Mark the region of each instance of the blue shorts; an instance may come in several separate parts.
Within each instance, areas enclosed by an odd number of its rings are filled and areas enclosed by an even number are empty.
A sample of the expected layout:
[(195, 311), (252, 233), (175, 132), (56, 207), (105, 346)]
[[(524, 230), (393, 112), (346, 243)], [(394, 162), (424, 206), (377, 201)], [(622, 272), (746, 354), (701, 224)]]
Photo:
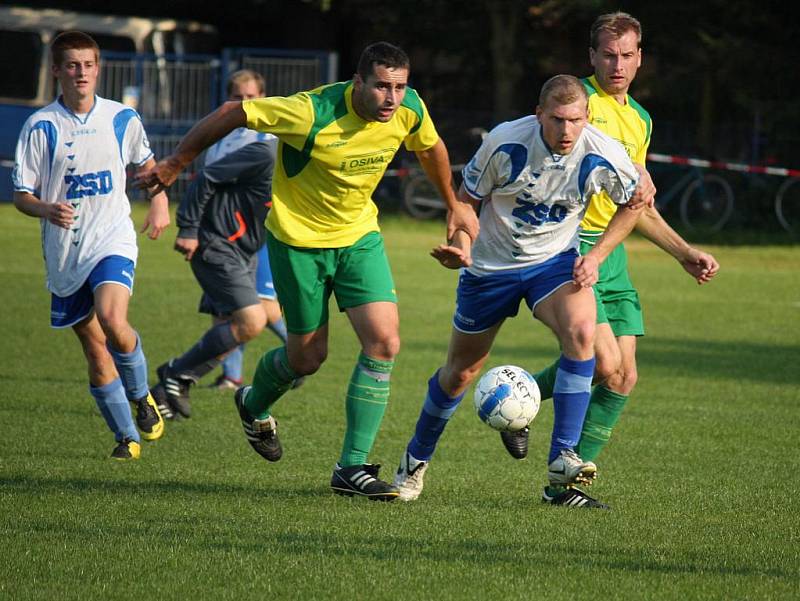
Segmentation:
[(98, 286), (108, 283), (115, 283), (126, 287), (132, 293), (134, 280), (135, 266), (132, 260), (118, 255), (113, 255), (104, 258), (95, 266), (82, 286), (74, 293), (66, 297), (60, 297), (54, 294), (51, 295), (51, 328), (64, 328), (73, 326), (83, 320), (91, 314), (94, 306), (94, 292)]
[(457, 291), (456, 311), (453, 320), (453, 325), (457, 330), (467, 333), (479, 333), (487, 330), (506, 319), (517, 315), (520, 303), (524, 299), (532, 312), (537, 304), (565, 284), (572, 282), (574, 264), (578, 254), (576, 250), (568, 250), (540, 264), (529, 267), (504, 271), (494, 274), (477, 276), (463, 270), (460, 276)]
[(277, 296), (273, 282), (273, 278), (270, 266), (269, 256), (266, 244), (264, 244), (256, 254), (257, 258), (256, 287), (259, 298), (270, 300), (276, 300)]

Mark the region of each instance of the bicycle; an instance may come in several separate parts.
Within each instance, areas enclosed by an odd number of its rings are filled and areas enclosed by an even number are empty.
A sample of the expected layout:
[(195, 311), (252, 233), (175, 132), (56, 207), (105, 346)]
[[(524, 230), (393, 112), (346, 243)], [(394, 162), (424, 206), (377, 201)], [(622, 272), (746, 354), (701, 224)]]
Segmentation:
[[(403, 206), (411, 216), (422, 220), (431, 219), (441, 215), (447, 208), (438, 191), (434, 185), (423, 171), (419, 169), (409, 169), (405, 176), (401, 175), (401, 182)], [(465, 165), (451, 165), (451, 170), (454, 175), (454, 183), (457, 188), (461, 181), (456, 181)]]
[(776, 194), (774, 207), (776, 216), (781, 226), (788, 232), (794, 236), (800, 236), (800, 178), (795, 177), (788, 177), (780, 186)]
[[(663, 184), (657, 183), (656, 207), (662, 212), (677, 198), (679, 216), (683, 225), (690, 230), (701, 230), (709, 232), (716, 232), (722, 229), (732, 216), (734, 208), (734, 194), (731, 186), (725, 178), (712, 173), (706, 173), (697, 166), (689, 164), (689, 171), (665, 188)], [(673, 162), (665, 160), (661, 161), (661, 155), (648, 155), (650, 159), (659, 162)], [(651, 175), (657, 176), (657, 169), (650, 168)]]

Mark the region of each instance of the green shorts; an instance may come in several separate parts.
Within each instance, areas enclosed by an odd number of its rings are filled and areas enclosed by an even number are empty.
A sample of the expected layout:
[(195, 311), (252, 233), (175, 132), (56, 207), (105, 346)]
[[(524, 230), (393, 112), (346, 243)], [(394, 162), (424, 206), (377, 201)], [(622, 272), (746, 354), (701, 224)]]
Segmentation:
[(295, 334), (305, 334), (314, 331), (327, 323), (329, 318), (328, 307), (330, 295), (334, 294), (340, 311), (372, 302), (397, 302), (395, 287), (381, 234), (375, 231), (366, 234), (351, 246), (339, 248), (305, 248), (290, 246), (279, 241), (268, 232), (267, 241), (276, 292), (283, 309), (287, 330)]
[[(597, 309), (597, 324), (608, 323), (615, 336), (644, 336), (644, 327), (642, 311), (638, 294), (633, 285), (627, 270), (627, 255), (623, 244), (619, 244), (600, 266), (598, 283), (594, 287)], [(580, 253), (585, 254), (591, 249), (592, 245), (581, 240)]]

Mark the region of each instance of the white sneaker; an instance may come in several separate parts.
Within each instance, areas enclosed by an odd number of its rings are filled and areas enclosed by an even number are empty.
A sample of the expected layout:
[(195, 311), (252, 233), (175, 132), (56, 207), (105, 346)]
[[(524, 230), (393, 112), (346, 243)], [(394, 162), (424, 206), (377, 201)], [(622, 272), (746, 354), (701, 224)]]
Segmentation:
[(550, 486), (569, 486), (577, 484), (589, 485), (596, 478), (597, 466), (592, 462), (588, 461), (584, 461), (571, 449), (562, 449), (559, 455), (548, 466), (548, 475)]
[(429, 462), (418, 460), (411, 455), (407, 450), (403, 455), (393, 483), (399, 493), (399, 498), (404, 501), (412, 501), (417, 499), (421, 493), (423, 488), (423, 478)]

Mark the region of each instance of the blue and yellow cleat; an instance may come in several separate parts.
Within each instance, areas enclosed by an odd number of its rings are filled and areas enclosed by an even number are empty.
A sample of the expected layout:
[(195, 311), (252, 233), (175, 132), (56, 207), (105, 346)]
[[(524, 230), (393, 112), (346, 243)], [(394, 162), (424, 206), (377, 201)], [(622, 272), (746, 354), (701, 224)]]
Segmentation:
[(135, 419), (142, 438), (147, 441), (153, 441), (158, 439), (164, 434), (164, 420), (161, 415), (152, 394), (148, 393), (147, 395), (136, 401), (132, 402), (136, 415)]
[(113, 459), (122, 461), (140, 459), (141, 447), (139, 443), (129, 438), (124, 438), (115, 448), (112, 452), (111, 456)]

